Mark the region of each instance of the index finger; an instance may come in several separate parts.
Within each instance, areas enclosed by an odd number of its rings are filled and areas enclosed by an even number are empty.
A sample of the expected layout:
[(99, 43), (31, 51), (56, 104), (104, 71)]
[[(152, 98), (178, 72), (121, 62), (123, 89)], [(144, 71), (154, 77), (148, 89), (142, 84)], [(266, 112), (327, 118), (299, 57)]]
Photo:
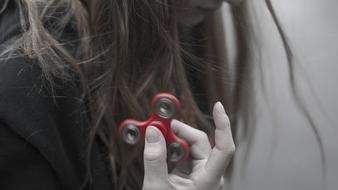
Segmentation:
[(190, 146), (191, 154), (192, 158), (196, 160), (197, 159), (199, 160), (208, 158), (211, 151), (211, 146), (207, 135), (203, 132), (177, 120), (173, 120), (171, 124), (172, 129), (175, 134), (176, 135), (184, 140), (186, 140)]

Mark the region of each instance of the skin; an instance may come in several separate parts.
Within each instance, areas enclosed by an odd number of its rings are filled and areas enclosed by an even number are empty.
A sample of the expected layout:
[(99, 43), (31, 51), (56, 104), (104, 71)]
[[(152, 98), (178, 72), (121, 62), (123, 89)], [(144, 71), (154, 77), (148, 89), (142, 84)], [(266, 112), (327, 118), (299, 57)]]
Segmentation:
[(187, 125), (179, 121), (175, 120), (170, 124), (175, 134), (179, 137), (184, 139), (189, 143), (191, 154), (190, 159), (184, 163), (179, 165), (169, 174), (168, 171), (166, 155), (166, 142), (161, 132), (155, 127), (151, 126), (147, 127), (146, 134), (146, 140), (144, 154), (144, 161), (145, 173), (143, 186), (143, 190), (218, 190), (223, 189), (224, 183), (223, 175), (235, 151), (235, 147), (231, 131), (229, 119), (221, 103), (217, 102), (214, 106), (213, 111), (213, 117), (216, 128), (215, 133), (215, 146), (212, 148), (209, 142), (207, 135), (203, 132)]
[[(178, 165), (171, 173), (168, 174), (166, 142), (161, 132), (155, 127), (151, 126), (147, 127), (146, 134), (146, 140), (144, 152), (144, 161), (145, 173), (143, 185), (143, 190), (219, 190), (223, 188), (224, 184), (223, 175), (235, 151), (235, 147), (231, 131), (229, 119), (221, 103), (219, 102), (215, 104), (213, 111), (213, 117), (216, 128), (215, 133), (215, 146), (212, 148), (208, 139), (207, 135), (203, 132), (176, 120), (170, 124), (175, 134), (189, 143), (191, 154), (189, 159), (183, 163)], [(219, 8), (225, 0), (182, 0), (180, 5), (177, 8), (180, 19), (180, 23), (189, 26), (193, 26), (201, 22), (207, 16)], [(225, 1), (233, 5), (239, 4), (242, 0), (227, 0)]]

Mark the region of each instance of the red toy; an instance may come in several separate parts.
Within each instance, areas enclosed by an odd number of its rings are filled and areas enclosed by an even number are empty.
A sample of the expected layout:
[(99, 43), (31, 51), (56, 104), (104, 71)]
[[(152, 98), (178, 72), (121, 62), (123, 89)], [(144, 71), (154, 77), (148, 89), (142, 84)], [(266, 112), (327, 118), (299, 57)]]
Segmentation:
[(120, 134), (125, 143), (132, 145), (139, 143), (142, 138), (142, 143), (144, 143), (146, 128), (151, 125), (158, 128), (162, 133), (165, 138), (167, 146), (168, 160), (172, 162), (180, 162), (187, 159), (189, 155), (189, 147), (187, 142), (175, 136), (172, 130), (170, 125), (173, 118), (180, 108), (180, 103), (178, 99), (174, 96), (170, 94), (166, 93), (160, 93), (153, 97), (152, 102), (152, 106), (153, 112), (149, 119), (145, 121), (138, 121), (133, 119), (129, 119), (125, 120), (120, 124), (119, 129)]

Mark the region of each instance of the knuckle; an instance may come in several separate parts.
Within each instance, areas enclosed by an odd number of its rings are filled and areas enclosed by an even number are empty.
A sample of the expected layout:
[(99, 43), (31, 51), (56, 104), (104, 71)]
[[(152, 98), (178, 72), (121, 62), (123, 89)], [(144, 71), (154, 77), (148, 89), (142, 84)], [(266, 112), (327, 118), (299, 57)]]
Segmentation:
[(159, 149), (155, 150), (146, 150), (144, 153), (144, 159), (147, 161), (152, 161), (161, 160), (164, 156), (162, 155), (165, 155), (164, 151)]
[(205, 132), (201, 131), (199, 131), (198, 134), (198, 139), (203, 140), (203, 141), (208, 140), (208, 136)]
[(166, 190), (166, 186), (165, 184), (154, 181), (152, 182), (145, 182), (143, 186), (142, 190)]
[(225, 155), (232, 156), (233, 156), (236, 150), (236, 149), (234, 144), (233, 144), (227, 148), (225, 152), (227, 154)]
[(148, 185), (148, 186), (143, 188), (143, 190), (158, 190), (162, 188), (163, 187), (152, 185)]
[(144, 156), (145, 161), (156, 161), (161, 159), (161, 155), (160, 155), (156, 153), (146, 153)]

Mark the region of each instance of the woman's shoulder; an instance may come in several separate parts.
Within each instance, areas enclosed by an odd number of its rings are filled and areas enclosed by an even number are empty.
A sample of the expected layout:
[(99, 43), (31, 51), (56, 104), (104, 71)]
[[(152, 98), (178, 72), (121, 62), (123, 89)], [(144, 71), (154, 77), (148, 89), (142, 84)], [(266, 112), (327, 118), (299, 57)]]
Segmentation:
[[(46, 75), (37, 59), (26, 56), (19, 52), (21, 48), (11, 48), (12, 39), (16, 36), (20, 34), (20, 21), (14, 1), (9, 1), (6, 8), (0, 13), (0, 122), (31, 144), (47, 157), (54, 163), (62, 163), (61, 159), (69, 159), (76, 160), (83, 146), (88, 125), (85, 107), (78, 84), (75, 79), (66, 81), (55, 78), (50, 78), (47, 80)], [(67, 152), (64, 156), (60, 155), (56, 160), (55, 155), (61, 154), (58, 152)]]
[(44, 104), (43, 108), (52, 106), (52, 101), (50, 100), (53, 96), (52, 91), (48, 82), (45, 78), (41, 69), (37, 62), (32, 59), (19, 55), (15, 56), (6, 56), (0, 57), (0, 109), (4, 108), (8, 109), (8, 106), (14, 107), (15, 106), (21, 107), (21, 109), (29, 109), (27, 108), (35, 109), (40, 104)]
[(43, 75), (40, 67), (33, 60), (21, 56), (0, 61), (0, 124), (21, 138), (35, 149), (44, 157), (56, 174), (58, 178), (61, 178), (61, 185), (66, 189), (74, 189), (80, 185), (84, 176), (84, 164), (83, 155), (85, 151), (86, 143), (86, 135), (88, 124), (84, 103), (80, 98), (80, 94), (76, 86), (63, 83), (59, 83), (55, 90), (51, 90), (50, 85)]
[[(37, 130), (44, 131), (52, 131), (57, 132), (63, 126), (70, 124), (66, 119), (79, 120), (79, 115), (84, 112), (84, 102), (80, 97), (80, 92), (78, 87), (72, 82), (65, 82), (56, 80), (52, 83), (46, 79), (40, 66), (32, 59), (21, 56), (11, 57), (13, 58), (0, 59), (0, 120), (21, 134), (24, 138), (29, 137)], [(70, 112), (74, 112), (72, 116), (68, 115)]]
[[(56, 79), (52, 81), (47, 80), (39, 64), (33, 59), (22, 56), (14, 56), (16, 57), (4, 58), (0, 58), (0, 119), (7, 122), (8, 125), (14, 128), (28, 130), (28, 127), (18, 127), (23, 126), (33, 125), (33, 128), (29, 128), (30, 130), (40, 128), (44, 130), (55, 130), (51, 127), (55, 127), (57, 131), (62, 126), (61, 123), (66, 124), (70, 123), (66, 119), (79, 120), (80, 115), (85, 113), (84, 101), (81, 97), (80, 89), (76, 82), (72, 81), (64, 81)], [(23, 123), (19, 124), (24, 117), (26, 119)], [(24, 136), (29, 136), (32, 131), (28, 132)]]
[(37, 64), (33, 63), (33, 60), (19, 56), (12, 57), (5, 55), (0, 57), (0, 94), (7, 93), (13, 91), (19, 92), (17, 91), (23, 91), (28, 88), (30, 88), (36, 83), (41, 82), (40, 77), (41, 79), (41, 70)]

